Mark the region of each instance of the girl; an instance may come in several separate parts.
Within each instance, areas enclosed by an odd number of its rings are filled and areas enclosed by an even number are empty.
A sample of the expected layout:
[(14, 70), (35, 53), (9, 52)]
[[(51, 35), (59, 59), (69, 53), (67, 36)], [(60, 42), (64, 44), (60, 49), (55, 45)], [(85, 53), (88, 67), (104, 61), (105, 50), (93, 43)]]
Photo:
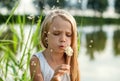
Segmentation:
[[(45, 18), (41, 26), (42, 29), (41, 34), (41, 43), (45, 49), (43, 51), (39, 52), (32, 56), (30, 63), (30, 69), (31, 77), (33, 81), (80, 81), (79, 75), (79, 71), (77, 59), (77, 29), (76, 22), (72, 15), (71, 15), (67, 12), (63, 10), (59, 9), (58, 9), (50, 12)], [(70, 64), (66, 64), (68, 56), (66, 55), (64, 51), (67, 46), (71, 46), (71, 47), (73, 50), (73, 54), (71, 57), (71, 59)]]

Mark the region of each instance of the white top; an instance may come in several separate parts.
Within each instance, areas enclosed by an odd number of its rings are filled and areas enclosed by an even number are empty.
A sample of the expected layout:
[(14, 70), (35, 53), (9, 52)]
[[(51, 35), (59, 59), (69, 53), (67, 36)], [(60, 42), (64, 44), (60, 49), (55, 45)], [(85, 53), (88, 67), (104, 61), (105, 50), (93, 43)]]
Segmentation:
[[(39, 52), (34, 55), (39, 59), (39, 60), (41, 68), (41, 70), (43, 77), (44, 81), (50, 81), (54, 73), (54, 70), (52, 69), (43, 55), (42, 52)], [(61, 76), (61, 81), (70, 81), (70, 76), (67, 74), (63, 74), (65, 75)]]

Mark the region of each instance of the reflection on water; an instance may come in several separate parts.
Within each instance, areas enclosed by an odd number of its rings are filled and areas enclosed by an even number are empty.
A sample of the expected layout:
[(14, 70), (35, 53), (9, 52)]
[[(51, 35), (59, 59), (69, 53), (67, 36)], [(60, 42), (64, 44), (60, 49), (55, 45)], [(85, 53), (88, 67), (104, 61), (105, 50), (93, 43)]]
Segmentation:
[(120, 30), (116, 30), (115, 32), (114, 30), (114, 37), (113, 35), (114, 42), (113, 40), (114, 47), (114, 51), (115, 55), (120, 55)]
[[(120, 47), (120, 33), (118, 29), (118, 26), (114, 25), (105, 25), (101, 27), (97, 26), (88, 26), (82, 27), (82, 30), (79, 30), (82, 32), (81, 39), (81, 47), (79, 57), (78, 59), (80, 64), (81, 81), (119, 81), (120, 79), (119, 74), (120, 76), (120, 69), (119, 71), (120, 65)], [(117, 51), (117, 57), (116, 54), (116, 49)], [(94, 60), (91, 60), (92, 59)]]
[(106, 38), (106, 34), (102, 29), (101, 27), (100, 30), (91, 32), (92, 33), (87, 33), (86, 36), (86, 44), (87, 42), (86, 46), (87, 50), (87, 54), (90, 54), (90, 58), (93, 59), (94, 59), (94, 52), (96, 51), (100, 52), (98, 51), (103, 51), (105, 47), (107, 36)]

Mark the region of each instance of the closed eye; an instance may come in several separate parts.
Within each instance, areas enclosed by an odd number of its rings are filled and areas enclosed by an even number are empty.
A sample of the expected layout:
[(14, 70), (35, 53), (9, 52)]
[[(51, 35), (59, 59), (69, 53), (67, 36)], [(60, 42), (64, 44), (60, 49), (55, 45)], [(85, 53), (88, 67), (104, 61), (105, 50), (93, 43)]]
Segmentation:
[(72, 37), (72, 34), (66, 34), (67, 37)]
[(61, 33), (59, 31), (55, 31), (54, 33), (53, 31), (53, 35), (57, 36), (58, 35)]

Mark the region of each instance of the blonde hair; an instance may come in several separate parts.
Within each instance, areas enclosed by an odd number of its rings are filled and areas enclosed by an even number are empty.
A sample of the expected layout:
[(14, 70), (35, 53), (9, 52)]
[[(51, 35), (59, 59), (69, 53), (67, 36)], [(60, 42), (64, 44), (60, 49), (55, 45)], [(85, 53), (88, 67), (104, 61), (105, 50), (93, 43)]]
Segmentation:
[(79, 69), (77, 59), (78, 52), (77, 45), (77, 27), (76, 22), (72, 15), (67, 12), (67, 11), (60, 9), (57, 9), (53, 10), (46, 16), (41, 25), (41, 43), (44, 48), (47, 48), (48, 44), (47, 46), (47, 41), (46, 40), (49, 28), (52, 22), (55, 17), (59, 16), (66, 20), (70, 22), (72, 27), (72, 32), (73, 34), (72, 35), (71, 46), (74, 52), (72, 57), (71, 58), (71, 65), (70, 63), (71, 67), (70, 72), (71, 81), (80, 81), (79, 73)]

